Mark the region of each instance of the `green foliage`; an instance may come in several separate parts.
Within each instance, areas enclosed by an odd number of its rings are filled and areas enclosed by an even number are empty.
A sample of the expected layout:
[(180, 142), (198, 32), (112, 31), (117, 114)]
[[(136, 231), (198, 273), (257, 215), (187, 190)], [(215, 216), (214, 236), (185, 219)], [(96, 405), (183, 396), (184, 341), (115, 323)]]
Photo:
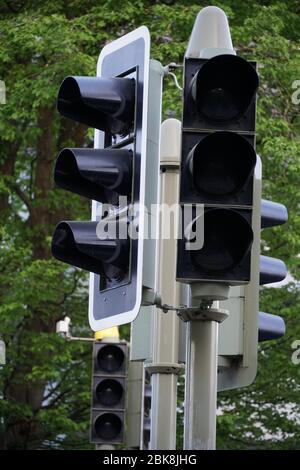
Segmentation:
[[(8, 363), (0, 372), (0, 441), (3, 448), (88, 448), (91, 347), (85, 343), (70, 343), (55, 335), (55, 322), (67, 315), (72, 317), (73, 335), (90, 336), (87, 319), (87, 278), (84, 273), (67, 268), (50, 258), (50, 238), (55, 223), (65, 217), (83, 219), (90, 216), (88, 202), (55, 188), (52, 179), (53, 163), (57, 153), (63, 146), (89, 144), (92, 134), (82, 127), (69, 124), (59, 117), (55, 109), (57, 90), (62, 79), (69, 74), (77, 75), (94, 74), (99, 52), (106, 43), (143, 24), (149, 27), (152, 39), (152, 57), (165, 64), (173, 62), (181, 63), (196, 14), (202, 7), (212, 4), (222, 7), (229, 17), (233, 41), (238, 53), (248, 59), (257, 60), (260, 77), (257, 124), (257, 147), (263, 163), (264, 197), (280, 201), (288, 206), (290, 217), (286, 226), (263, 232), (262, 251), (285, 259), (293, 278), (290, 286), (280, 290), (263, 289), (260, 309), (284, 315), (287, 325), (287, 334), (282, 341), (268, 344), (260, 348), (258, 377), (254, 385), (244, 390), (221, 394), (219, 399), (218, 448), (299, 448), (299, 367), (291, 362), (291, 343), (300, 337), (298, 316), (299, 294), (296, 283), (299, 278), (299, 128), (299, 106), (292, 102), (292, 82), (300, 79), (299, 46), (300, 19), (298, 2), (229, 0), (210, 2), (179, 1), (79, 0), (11, 0), (0, 2), (0, 79), (5, 80), (7, 91), (7, 105), (0, 105), (0, 298), (1, 335), (7, 344)], [(169, 76), (165, 79), (164, 98), (164, 116), (181, 116), (181, 95)], [(123, 337), (129, 338), (129, 326), (122, 328)], [(177, 437), (181, 446), (182, 425)], [(180, 69), (176, 74), (181, 84), (182, 74)]]

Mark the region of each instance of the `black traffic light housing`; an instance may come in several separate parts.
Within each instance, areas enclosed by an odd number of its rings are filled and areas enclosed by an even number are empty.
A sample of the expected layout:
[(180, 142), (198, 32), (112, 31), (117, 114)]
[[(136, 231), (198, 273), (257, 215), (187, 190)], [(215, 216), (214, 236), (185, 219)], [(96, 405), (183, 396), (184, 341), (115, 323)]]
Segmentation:
[[(154, 288), (155, 278), (154, 263), (144, 269), (144, 239), (144, 205), (150, 206), (157, 201), (157, 181), (149, 181), (158, 176), (159, 168), (158, 142), (159, 138), (161, 86), (162, 76), (160, 72), (150, 68), (150, 36), (147, 28), (141, 27), (105, 46), (98, 57), (97, 77), (69, 76), (64, 79), (58, 92), (57, 110), (65, 117), (95, 129), (94, 148), (65, 148), (59, 153), (54, 170), (54, 181), (62, 188), (95, 201), (92, 205), (92, 221), (79, 222), (63, 221), (57, 225), (52, 241), (52, 255), (65, 263), (87, 270), (91, 273), (90, 283), (89, 322), (94, 331), (130, 322), (137, 316), (142, 302), (142, 291), (144, 286), (149, 289)], [(154, 259), (155, 243), (145, 242), (149, 246), (148, 257)], [(148, 130), (151, 135), (151, 150), (148, 149)], [(148, 101), (148, 96), (155, 85), (157, 89)], [(151, 121), (151, 129), (148, 124), (148, 116)], [(147, 179), (151, 188), (146, 188)]]
[[(133, 165), (134, 155), (127, 141), (123, 147), (98, 149), (65, 148), (59, 153), (54, 170), (54, 179), (57, 185), (70, 191), (105, 204), (110, 204), (118, 209), (118, 200), (119, 196), (127, 197), (131, 203), (133, 184)], [(135, 89), (135, 80), (130, 78), (74, 77), (67, 77), (62, 83), (59, 90), (57, 104), (58, 111), (64, 116), (108, 132), (110, 134), (134, 131)], [(121, 283), (129, 282), (130, 274), (130, 252), (131, 244), (129, 239), (119, 238), (117, 231), (100, 236), (97, 230), (98, 222), (75, 222), (65, 221), (58, 224), (53, 235), (52, 246), (52, 254), (59, 260), (102, 276), (102, 282), (98, 285), (101, 291)], [(116, 216), (115, 221), (118, 228), (120, 222)]]
[[(180, 200), (182, 215), (181, 233), (178, 242), (177, 269), (177, 280), (188, 283), (202, 281), (224, 282), (236, 286), (250, 281), (251, 250), (253, 238), (252, 226), (253, 180), (256, 163), (255, 136), (256, 94), (258, 79), (255, 63), (230, 54), (222, 54), (209, 59), (185, 58), (184, 70), (183, 114), (182, 125), (182, 152), (180, 190)], [(203, 242), (202, 247), (195, 249), (187, 248), (189, 225), (197, 229), (196, 222), (202, 227)], [(202, 207), (201, 215), (187, 222), (183, 214), (188, 206), (192, 207), (192, 213), (196, 213), (196, 207)]]
[(119, 444), (124, 442), (125, 415), (126, 403), (127, 356), (127, 347), (126, 343), (111, 343), (95, 342), (93, 350), (92, 394), (91, 413), (91, 442), (101, 444)]

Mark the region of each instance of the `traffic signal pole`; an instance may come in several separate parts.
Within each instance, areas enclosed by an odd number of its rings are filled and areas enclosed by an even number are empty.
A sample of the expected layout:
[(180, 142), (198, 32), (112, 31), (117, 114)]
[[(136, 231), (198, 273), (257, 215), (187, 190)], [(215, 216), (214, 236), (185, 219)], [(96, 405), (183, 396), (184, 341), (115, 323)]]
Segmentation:
[[(189, 305), (184, 320), (188, 322), (186, 342), (185, 414), (184, 421), (184, 449), (189, 450), (214, 450), (216, 446), (216, 424), (217, 390), (218, 342), (218, 335), (219, 323), (227, 317), (227, 312), (220, 309), (218, 300), (224, 300), (228, 297), (229, 285), (225, 283), (215, 283), (195, 282), (190, 284), (190, 294)], [(225, 13), (217, 7), (206, 7), (197, 16), (186, 53), (185, 58), (208, 59), (223, 54), (235, 55), (232, 45), (229, 27)]]
[[(206, 290), (206, 286), (199, 283), (192, 286), (190, 294), (190, 305), (200, 306), (199, 312), (195, 311), (192, 317), (188, 322), (186, 335), (186, 362), (185, 395), (184, 438), (184, 449), (189, 450), (214, 450), (216, 445), (216, 419), (217, 397), (217, 377), (218, 355), (218, 335), (219, 323), (227, 317), (227, 312), (218, 308), (218, 302), (208, 302), (203, 300), (203, 289)], [(225, 298), (227, 294), (227, 287), (219, 287), (211, 297), (215, 295)], [(207, 291), (207, 299), (210, 295)]]
[[(151, 375), (151, 414), (150, 449), (154, 450), (167, 449), (176, 449), (177, 382), (178, 375), (183, 368), (178, 362), (179, 318), (174, 312), (163, 313), (162, 309), (156, 308), (153, 317), (153, 324), (152, 362), (146, 365), (147, 370)], [(179, 187), (180, 148), (181, 130), (181, 122), (175, 119), (168, 119), (162, 123), (161, 132), (160, 177), (161, 198), (160, 227), (160, 243), (158, 261), (158, 288), (163, 304), (179, 305), (179, 284), (175, 281), (176, 265), (176, 249), (177, 215), (175, 211), (172, 225), (172, 218), (165, 212), (177, 206)]]
[(217, 370), (218, 336), (218, 323), (214, 321), (189, 321), (187, 328), (187, 343), (185, 395), (184, 447), (191, 450), (200, 449), (215, 450), (216, 436), (216, 411), (217, 389)]

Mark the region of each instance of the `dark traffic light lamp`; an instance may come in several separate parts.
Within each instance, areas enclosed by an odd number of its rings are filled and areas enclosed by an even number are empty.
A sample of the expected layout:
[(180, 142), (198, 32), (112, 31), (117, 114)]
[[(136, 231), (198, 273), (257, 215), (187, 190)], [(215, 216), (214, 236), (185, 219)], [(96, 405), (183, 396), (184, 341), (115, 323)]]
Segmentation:
[(255, 96), (258, 86), (258, 77), (255, 63), (246, 61), (242, 58), (232, 54), (216, 55), (210, 59), (185, 58), (183, 117), (183, 128), (188, 129), (215, 130), (213, 129), (255, 132), (255, 113), (256, 103)]
[(256, 155), (254, 147), (254, 137), (244, 136), (230, 131), (219, 131), (200, 134), (195, 132), (183, 134), (182, 152), (185, 157), (182, 165), (180, 199), (186, 203), (196, 203), (200, 200), (207, 204), (233, 205), (237, 204), (251, 206), (253, 189), (252, 178), (256, 162)]

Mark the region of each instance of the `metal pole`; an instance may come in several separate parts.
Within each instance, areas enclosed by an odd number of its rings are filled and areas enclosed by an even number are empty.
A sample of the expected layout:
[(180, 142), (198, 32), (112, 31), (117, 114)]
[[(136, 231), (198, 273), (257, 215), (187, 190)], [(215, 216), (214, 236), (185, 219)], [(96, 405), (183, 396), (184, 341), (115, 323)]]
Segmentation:
[[(177, 402), (177, 376), (182, 367), (178, 362), (179, 319), (174, 312), (163, 313), (161, 309), (156, 308), (153, 317), (153, 324), (152, 363), (146, 365), (148, 371), (151, 375), (151, 384), (152, 388), (151, 407), (150, 449), (176, 449), (176, 424)], [(169, 119), (162, 124), (161, 147), (161, 204), (160, 233), (158, 288), (163, 303), (178, 305), (179, 297), (179, 286), (176, 282), (176, 237), (177, 225), (176, 216), (173, 224), (168, 222), (169, 209), (178, 202), (181, 126), (179, 120)], [(166, 228), (170, 230), (166, 233)]]
[(215, 449), (216, 437), (216, 413), (217, 391), (217, 364), (218, 342), (218, 323), (214, 321), (189, 321), (187, 328), (187, 345), (186, 368), (185, 397), (185, 415), (184, 438), (184, 448), (191, 450), (211, 450)]
[(143, 395), (142, 390), (144, 369), (142, 362), (129, 361), (128, 369), (127, 392), (127, 421), (126, 444), (126, 449), (139, 449), (141, 437), (141, 416)]
[(216, 443), (216, 422), (217, 388), (218, 346), (218, 333), (219, 325), (228, 315), (227, 311), (219, 308), (219, 302), (215, 301), (228, 299), (229, 285), (223, 284), (209, 284), (202, 282), (191, 284), (189, 305), (191, 305), (186, 334), (186, 370), (185, 393), (184, 440), (184, 450), (214, 450)]

